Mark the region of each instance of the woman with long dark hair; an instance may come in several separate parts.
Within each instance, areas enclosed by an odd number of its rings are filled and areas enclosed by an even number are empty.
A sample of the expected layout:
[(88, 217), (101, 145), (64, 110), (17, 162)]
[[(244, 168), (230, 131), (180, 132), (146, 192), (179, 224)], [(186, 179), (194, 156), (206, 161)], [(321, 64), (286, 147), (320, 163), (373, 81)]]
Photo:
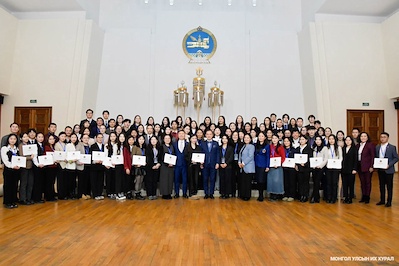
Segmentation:
[(341, 172), (342, 180), (343, 194), (344, 198), (344, 203), (351, 204), (354, 197), (354, 192), (355, 176), (357, 172), (357, 152), (352, 136), (348, 136), (344, 139), (345, 145), (343, 149), (343, 159)]
[(372, 187), (371, 179), (373, 171), (373, 164), (375, 156), (375, 146), (370, 140), (368, 133), (362, 132), (359, 137), (360, 141), (356, 146), (358, 153), (358, 173), (360, 178), (362, 194), (362, 198), (359, 202), (368, 204), (370, 201), (371, 185)]

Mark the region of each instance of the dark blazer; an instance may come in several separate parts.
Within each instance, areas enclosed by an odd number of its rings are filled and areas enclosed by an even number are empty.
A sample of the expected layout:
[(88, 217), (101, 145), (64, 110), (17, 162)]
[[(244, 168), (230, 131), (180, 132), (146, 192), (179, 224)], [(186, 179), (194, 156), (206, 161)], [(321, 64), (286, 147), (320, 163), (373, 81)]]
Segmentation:
[[(163, 144), (160, 149), (160, 153), (159, 157), (160, 161), (158, 162), (162, 164), (160, 165), (168, 165), (164, 163), (164, 161), (165, 153), (169, 153), (168, 147), (164, 144)], [(171, 149), (171, 154), (174, 155), (175, 155), (175, 151), (173, 146), (172, 143), (171, 143), (169, 147), (170, 151)]]
[(357, 170), (358, 157), (357, 159), (358, 154), (357, 150), (355, 146), (351, 146), (348, 152), (346, 152), (346, 147), (342, 148), (343, 158), (342, 163), (342, 167), (341, 172), (344, 174), (351, 174), (353, 170)]
[[(385, 170), (386, 174), (394, 174), (395, 172), (394, 164), (398, 162), (398, 155), (397, 151), (396, 146), (392, 145), (388, 143), (386, 149), (384, 158), (387, 158), (388, 160), (388, 169)], [(379, 154), (381, 145), (377, 145), (376, 148), (376, 152), (375, 154), (376, 158), (379, 158)]]
[(187, 166), (185, 158), (185, 151), (187, 148), (188, 143), (185, 140), (184, 145), (183, 153), (182, 151), (181, 153), (178, 147), (178, 141), (174, 142), (173, 141), (173, 146), (175, 151), (176, 157), (177, 155), (176, 166), (180, 166), (184, 167)]
[[(147, 146), (146, 151), (146, 169), (152, 170), (152, 167), (155, 166), (154, 159), (154, 154), (153, 149), (150, 144), (150, 146)], [(158, 163), (161, 163), (160, 159), (161, 153), (160, 149), (157, 149), (158, 151), (157, 157), (158, 161)]]
[[(241, 149), (244, 144), (243, 142), (239, 141), (236, 143), (235, 144), (232, 140), (230, 143), (230, 147), (231, 146), (233, 150), (233, 154), (237, 154), (238, 155)], [(238, 157), (237, 155), (237, 159), (238, 161)]]
[[(101, 148), (99, 148), (97, 143), (95, 143), (90, 146), (90, 153), (91, 155), (93, 151), (103, 151), (103, 153), (105, 149), (105, 145), (103, 143), (102, 146), (102, 150), (99, 149)], [(103, 170), (104, 168), (105, 167), (101, 164), (97, 164), (92, 161), (92, 164), (91, 169), (94, 170)]]
[[(95, 137), (97, 132), (96, 127), (97, 129), (97, 124), (95, 120), (93, 119), (92, 119), (89, 126), (90, 132), (90, 137), (93, 138)], [(85, 122), (89, 120), (85, 119), (80, 122), (80, 128), (83, 128), (84, 122)]]
[(306, 154), (308, 155), (308, 159), (307, 163), (303, 166), (301, 164), (297, 164), (298, 170), (300, 172), (306, 172), (310, 171), (310, 161), (309, 159), (313, 157), (313, 151), (308, 144), (303, 150), (302, 153), (300, 151), (300, 146), (296, 149), (295, 153), (299, 154)]
[(203, 152), (200, 146), (198, 145), (195, 146), (195, 149), (192, 148), (190, 143), (186, 146), (185, 153), (185, 158), (187, 165), (191, 165), (192, 154), (195, 153), (203, 153)]
[(205, 140), (201, 142), (201, 148), (203, 152), (204, 154), (205, 152), (205, 159), (204, 166), (207, 167), (213, 167), (218, 163), (220, 162), (219, 146), (217, 142), (212, 140), (212, 145), (211, 150), (209, 153), (208, 146), (208, 142), (209, 141)]
[[(232, 166), (233, 161), (234, 157), (234, 151), (232, 147), (231, 146), (227, 146), (227, 147), (224, 158), (225, 158), (225, 162), (227, 165), (226, 169), (227, 168), (231, 168)], [(220, 162), (219, 162), (220, 164), (223, 157), (222, 146), (220, 146), (219, 149)]]
[[(376, 148), (375, 148), (374, 144), (370, 142), (366, 142), (366, 143), (361, 154), (361, 158), (360, 165), (358, 170), (361, 172), (368, 172), (370, 167), (371, 169), (373, 166), (375, 155)], [(360, 144), (357, 144), (356, 146), (357, 150), (359, 150)]]

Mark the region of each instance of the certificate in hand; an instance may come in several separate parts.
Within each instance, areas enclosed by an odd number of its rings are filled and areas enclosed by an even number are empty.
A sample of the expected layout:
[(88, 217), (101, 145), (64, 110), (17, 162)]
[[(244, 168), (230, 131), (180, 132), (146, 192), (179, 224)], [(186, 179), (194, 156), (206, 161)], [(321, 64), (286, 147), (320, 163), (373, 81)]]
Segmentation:
[(306, 154), (294, 154), (295, 163), (298, 164), (306, 164), (308, 161), (308, 155)]
[(32, 155), (32, 154), (36, 155), (38, 152), (37, 145), (35, 144), (31, 144), (29, 145), (22, 145), (23, 153), (24, 157), (26, 155)]
[(52, 165), (54, 164), (54, 160), (52, 155), (41, 155), (43, 156), (38, 156), (39, 165), (40, 164), (45, 166)]
[(272, 157), (274, 158), (270, 158), (270, 168), (275, 167), (275, 166), (280, 167), (281, 165), (281, 157)]
[(318, 166), (322, 164), (323, 160), (323, 158), (321, 157), (314, 157), (309, 159), (310, 163), (310, 167), (312, 168), (316, 168)]
[(282, 166), (284, 167), (291, 168), (295, 168), (295, 159), (293, 158), (286, 158), (283, 163)]
[(112, 155), (111, 160), (114, 165), (122, 165), (124, 163), (124, 159), (123, 155)]
[(373, 168), (382, 169), (387, 169), (388, 167), (388, 158), (374, 158), (374, 161)]
[(11, 161), (11, 165), (13, 169), (16, 166), (18, 166), (22, 168), (26, 168), (26, 157), (20, 156), (12, 156)]
[(205, 154), (203, 153), (193, 153), (192, 156), (191, 160), (196, 163), (204, 163), (205, 158)]
[(56, 161), (64, 161), (66, 160), (66, 156), (67, 156), (66, 152), (60, 151), (55, 151), (53, 155), (53, 159)]
[(80, 157), (79, 162), (85, 164), (91, 164), (91, 155), (89, 154), (80, 154)]
[(104, 165), (104, 166), (113, 168), (116, 167), (112, 165), (112, 159), (109, 157), (105, 157), (104, 159), (103, 157), (102, 165)]
[(177, 156), (169, 154), (166, 153), (164, 157), (164, 163), (172, 165), (176, 165)]
[(330, 169), (341, 169), (342, 167), (342, 160), (336, 159), (328, 159), (327, 168)]
[(73, 152), (67, 152), (67, 161), (72, 161), (81, 159), (80, 158), (80, 151), (75, 151)]
[(132, 161), (132, 165), (134, 165), (145, 166), (146, 164), (146, 158), (145, 156), (133, 155)]
[(95, 161), (102, 161), (106, 158), (105, 153), (106, 152), (93, 151), (92, 154), (92, 160)]

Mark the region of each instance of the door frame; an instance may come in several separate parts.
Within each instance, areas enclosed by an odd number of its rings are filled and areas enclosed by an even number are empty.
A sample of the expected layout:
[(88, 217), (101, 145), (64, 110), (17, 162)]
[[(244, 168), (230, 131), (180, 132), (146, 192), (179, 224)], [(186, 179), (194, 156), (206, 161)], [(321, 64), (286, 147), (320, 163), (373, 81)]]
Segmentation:
[[(348, 135), (351, 134), (352, 130), (352, 128), (349, 128), (348, 117), (350, 112), (382, 112), (383, 117), (382, 118), (382, 132), (385, 131), (385, 110), (383, 109), (347, 109), (346, 112), (346, 123), (347, 131)], [(399, 128), (399, 123), (398, 126)]]
[(49, 109), (50, 111), (50, 123), (52, 120), (52, 113), (53, 109), (52, 108), (54, 107), (50, 106), (14, 106), (14, 121), (18, 120), (16, 119), (17, 113), (17, 109)]

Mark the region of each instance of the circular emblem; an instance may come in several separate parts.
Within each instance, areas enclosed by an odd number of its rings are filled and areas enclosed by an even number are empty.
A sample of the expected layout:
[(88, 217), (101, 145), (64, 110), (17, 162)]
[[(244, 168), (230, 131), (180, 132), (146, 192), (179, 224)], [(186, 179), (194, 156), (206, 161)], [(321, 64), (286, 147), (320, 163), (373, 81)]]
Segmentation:
[(186, 55), (190, 60), (189, 63), (210, 63), (209, 60), (214, 54), (216, 50), (217, 46), (216, 38), (214, 36), (211, 32), (199, 26), (199, 27), (188, 32), (185, 36), (182, 43), (183, 50)]

